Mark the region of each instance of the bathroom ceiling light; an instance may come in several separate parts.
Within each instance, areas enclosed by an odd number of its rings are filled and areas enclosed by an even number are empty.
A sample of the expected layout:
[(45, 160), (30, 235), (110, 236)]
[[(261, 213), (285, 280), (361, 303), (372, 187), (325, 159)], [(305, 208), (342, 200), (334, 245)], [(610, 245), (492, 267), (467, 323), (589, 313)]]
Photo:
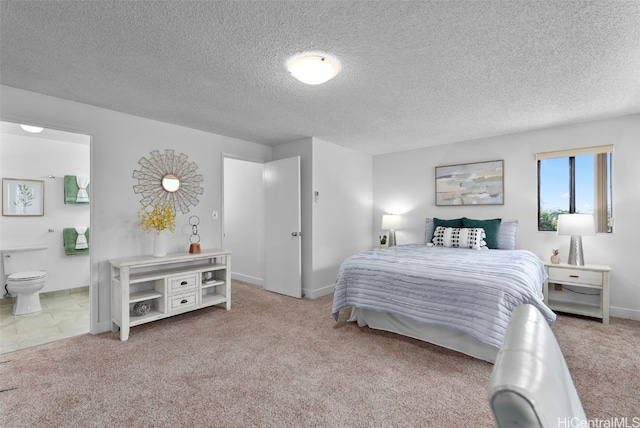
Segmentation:
[(36, 126), (27, 125), (23, 124), (20, 124), (20, 127), (25, 131), (31, 133), (41, 133), (44, 129), (44, 128)]
[(324, 83), (336, 76), (340, 72), (340, 67), (336, 61), (329, 57), (321, 55), (302, 55), (290, 59), (287, 63), (287, 68), (291, 75), (305, 84), (315, 85)]

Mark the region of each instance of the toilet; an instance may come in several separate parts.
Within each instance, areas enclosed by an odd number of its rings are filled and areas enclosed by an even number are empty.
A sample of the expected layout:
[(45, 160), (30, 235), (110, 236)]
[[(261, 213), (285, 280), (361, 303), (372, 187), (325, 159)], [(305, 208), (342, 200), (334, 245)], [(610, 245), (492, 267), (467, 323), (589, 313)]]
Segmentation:
[(7, 291), (16, 297), (13, 307), (13, 315), (21, 315), (42, 311), (39, 293), (45, 285), (47, 276), (46, 270), (46, 261), (47, 247), (32, 247), (30, 248), (21, 248), (6, 250), (2, 251), (4, 273), (7, 277), (6, 284)]

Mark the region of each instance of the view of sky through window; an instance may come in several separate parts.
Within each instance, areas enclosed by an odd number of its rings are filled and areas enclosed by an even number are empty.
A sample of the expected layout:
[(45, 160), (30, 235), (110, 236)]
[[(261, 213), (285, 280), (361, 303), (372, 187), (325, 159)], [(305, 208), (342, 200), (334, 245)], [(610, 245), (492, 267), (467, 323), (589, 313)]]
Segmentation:
[[(542, 211), (554, 211), (559, 210), (569, 212), (570, 175), (569, 168), (569, 158), (559, 158), (546, 159), (541, 162), (540, 187), (540, 199)], [(594, 155), (575, 156), (576, 164), (576, 212), (586, 214), (593, 214), (594, 210)]]

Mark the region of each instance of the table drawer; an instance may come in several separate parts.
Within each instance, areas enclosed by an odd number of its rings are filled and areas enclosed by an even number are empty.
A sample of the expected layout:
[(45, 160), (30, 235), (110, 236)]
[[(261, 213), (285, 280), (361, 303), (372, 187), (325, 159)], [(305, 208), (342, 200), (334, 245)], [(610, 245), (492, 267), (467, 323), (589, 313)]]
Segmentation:
[(180, 292), (196, 288), (197, 282), (196, 283), (197, 274), (191, 274), (183, 276), (168, 278), (169, 284), (168, 290), (169, 294)]
[(197, 301), (196, 300), (196, 292), (184, 294), (177, 296), (171, 297), (169, 303), (169, 311), (176, 311), (181, 310), (184, 308), (192, 307), (196, 305)]
[(603, 277), (602, 272), (583, 270), (578, 269), (549, 267), (548, 273), (549, 277), (549, 282), (570, 283), (576, 283), (590, 285), (603, 286)]

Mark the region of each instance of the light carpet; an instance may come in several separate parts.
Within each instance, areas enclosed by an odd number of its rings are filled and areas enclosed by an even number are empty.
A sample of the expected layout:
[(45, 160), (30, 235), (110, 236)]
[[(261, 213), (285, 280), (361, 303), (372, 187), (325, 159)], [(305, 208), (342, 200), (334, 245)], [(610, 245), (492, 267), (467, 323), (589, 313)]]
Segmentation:
[[(175, 427), (311, 426), (316, 427), (398, 427), (494, 426), (486, 395), (486, 388), (492, 365), (427, 343), (347, 323), (348, 310), (343, 310), (337, 323), (330, 317), (332, 295), (313, 300), (296, 299), (268, 292), (249, 284), (233, 281), (232, 311), (212, 307), (132, 328), (129, 340), (121, 343), (116, 333), (86, 335), (0, 356), (0, 389), (11, 389), (0, 393), (0, 416), (3, 427), (125, 427), (142, 426)], [(588, 418), (637, 418), (640, 399), (640, 322), (613, 318), (607, 327), (595, 320), (560, 315), (553, 328), (568, 363)]]

